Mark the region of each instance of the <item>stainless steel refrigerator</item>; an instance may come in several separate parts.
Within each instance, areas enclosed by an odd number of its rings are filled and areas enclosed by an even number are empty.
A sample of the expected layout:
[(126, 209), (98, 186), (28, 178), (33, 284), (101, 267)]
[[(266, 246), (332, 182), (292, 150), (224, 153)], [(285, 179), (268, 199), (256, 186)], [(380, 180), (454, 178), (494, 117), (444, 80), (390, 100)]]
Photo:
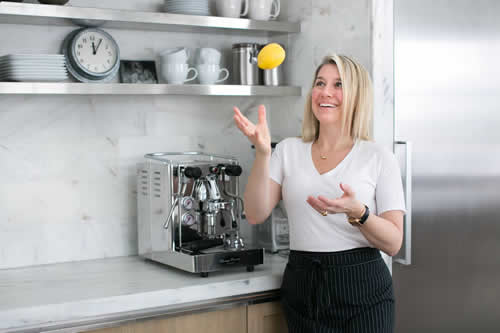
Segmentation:
[(395, 141), (395, 151), (401, 162), (405, 181), (411, 193), (411, 227), (407, 229), (405, 245), (392, 267), (396, 298), (396, 333), (466, 333), (500, 333), (500, 0), (394, 0), (394, 51)]

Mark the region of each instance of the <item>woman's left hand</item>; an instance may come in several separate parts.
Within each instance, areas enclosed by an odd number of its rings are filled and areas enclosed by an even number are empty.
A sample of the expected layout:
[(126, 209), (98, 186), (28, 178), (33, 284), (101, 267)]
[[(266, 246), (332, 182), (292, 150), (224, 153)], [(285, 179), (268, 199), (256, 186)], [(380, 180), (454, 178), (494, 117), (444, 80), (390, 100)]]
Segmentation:
[(350, 216), (355, 217), (359, 217), (363, 214), (364, 210), (364, 205), (357, 200), (354, 192), (349, 185), (340, 183), (340, 188), (344, 193), (340, 198), (330, 199), (321, 195), (317, 197), (309, 196), (306, 201), (316, 210), (321, 214), (325, 216), (327, 214), (344, 213)]

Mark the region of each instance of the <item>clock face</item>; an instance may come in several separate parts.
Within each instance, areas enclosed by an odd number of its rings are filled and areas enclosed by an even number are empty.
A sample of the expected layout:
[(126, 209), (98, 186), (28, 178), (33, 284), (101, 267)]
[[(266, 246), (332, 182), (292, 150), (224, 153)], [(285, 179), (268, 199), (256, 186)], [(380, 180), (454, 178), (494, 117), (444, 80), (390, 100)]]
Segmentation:
[(115, 43), (111, 38), (97, 30), (93, 29), (88, 29), (77, 35), (72, 44), (76, 64), (90, 73), (100, 74), (105, 73), (111, 70), (118, 60), (117, 48)]

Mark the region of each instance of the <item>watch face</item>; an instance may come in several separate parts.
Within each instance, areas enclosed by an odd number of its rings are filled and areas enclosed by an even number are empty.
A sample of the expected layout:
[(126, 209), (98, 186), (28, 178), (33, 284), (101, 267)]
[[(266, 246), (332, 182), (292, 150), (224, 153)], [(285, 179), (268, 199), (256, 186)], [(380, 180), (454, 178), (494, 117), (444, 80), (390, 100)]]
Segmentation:
[(108, 34), (97, 29), (85, 29), (74, 38), (72, 44), (72, 51), (76, 65), (89, 74), (98, 75), (107, 73), (114, 67), (118, 60), (118, 50), (116, 44)]

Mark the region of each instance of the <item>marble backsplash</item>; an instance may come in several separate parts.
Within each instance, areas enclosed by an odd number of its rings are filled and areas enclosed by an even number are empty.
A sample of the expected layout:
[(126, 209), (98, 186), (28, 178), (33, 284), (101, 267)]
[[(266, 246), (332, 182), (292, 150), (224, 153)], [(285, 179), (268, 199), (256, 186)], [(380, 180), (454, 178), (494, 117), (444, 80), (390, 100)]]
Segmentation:
[[(301, 22), (302, 32), (298, 34), (278, 35), (273, 37), (217, 33), (198, 33), (194, 34), (151, 31), (106, 29), (119, 41), (122, 59), (154, 59), (161, 49), (182, 45), (192, 48), (204, 46), (216, 47), (224, 51), (223, 65), (231, 66), (230, 49), (232, 43), (251, 41), (279, 41), (287, 47), (287, 59), (284, 64), (286, 84), (303, 87), (302, 97), (265, 97), (151, 96), (67, 96), (63, 95), (33, 96), (0, 95), (0, 269), (6, 268), (137, 254), (135, 173), (137, 164), (145, 153), (157, 151), (175, 151), (192, 150), (233, 155), (239, 159), (244, 169), (241, 186), (243, 192), (254, 155), (247, 140), (239, 133), (232, 120), (232, 105), (238, 105), (250, 119), (256, 121), (257, 105), (266, 104), (272, 135), (275, 140), (299, 135), (305, 97), (312, 82), (313, 71), (323, 56), (329, 52), (343, 53), (356, 57), (371, 71), (372, 66), (371, 31), (372, 0), (282, 0), (281, 20)], [(15, 53), (58, 53), (63, 39), (74, 27), (14, 25), (0, 24), (0, 54)], [(143, 10), (160, 10), (161, 0), (109, 1), (71, 0), (68, 5)], [(242, 225), (243, 236), (252, 239), (252, 226)]]

